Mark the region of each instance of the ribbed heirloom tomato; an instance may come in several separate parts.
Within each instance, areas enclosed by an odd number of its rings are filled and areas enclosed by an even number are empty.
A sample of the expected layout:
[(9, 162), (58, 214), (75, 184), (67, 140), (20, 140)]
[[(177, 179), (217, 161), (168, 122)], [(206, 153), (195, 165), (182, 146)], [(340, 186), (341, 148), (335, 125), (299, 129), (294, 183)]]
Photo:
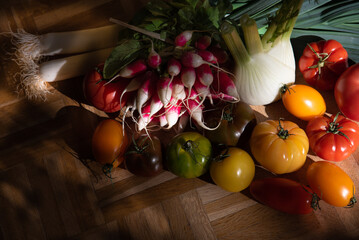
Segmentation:
[(348, 66), (348, 53), (338, 41), (330, 39), (332, 40), (323, 40), (316, 42), (310, 43), (304, 48), (303, 53), (298, 62), (299, 69), (303, 75), (304, 78), (307, 83), (315, 88), (322, 90), (330, 90), (334, 89), (335, 84), (339, 76), (345, 71)]
[(307, 136), (304, 130), (302, 129), (296, 124), (290, 121), (282, 121), (266, 120), (268, 121), (260, 122), (254, 129), (250, 141), (250, 148), (254, 157), (263, 167), (276, 174), (282, 174), (296, 171), (304, 165), (309, 148), (309, 144)]
[(282, 87), (282, 100), (283, 104), (287, 111), (296, 117), (303, 120), (307, 121), (317, 116), (323, 115), (326, 111), (326, 104), (324, 99), (320, 93), (312, 87), (305, 85), (297, 84), (287, 86)]
[(223, 189), (227, 191), (233, 192), (237, 192), (241, 191), (249, 186), (252, 181), (254, 177), (255, 171), (255, 167), (254, 162), (249, 154), (243, 150), (239, 148), (234, 147), (230, 147), (222, 152), (218, 157), (214, 158), (210, 166), (210, 173), (211, 177), (215, 183)]
[(319, 161), (311, 164), (307, 170), (307, 180), (311, 189), (317, 194), (319, 198), (331, 205), (339, 207), (353, 206), (356, 202), (355, 195), (355, 187), (353, 182), (351, 178), (339, 167), (332, 163), (324, 161)]
[(104, 170), (106, 173), (113, 168), (117, 167), (121, 164), (124, 159), (123, 156), (129, 144), (129, 142), (126, 133), (123, 132), (122, 124), (115, 120), (111, 119), (105, 119), (99, 123), (99, 124), (96, 128), (92, 138), (92, 151), (94, 156), (97, 161), (105, 166)]
[(359, 128), (358, 124), (343, 116), (338, 113), (330, 117), (325, 115), (323, 116), (317, 117), (309, 121), (306, 130), (307, 135), (309, 139), (310, 147), (316, 155), (323, 159), (331, 161), (341, 161), (349, 157), (357, 148), (359, 144)]

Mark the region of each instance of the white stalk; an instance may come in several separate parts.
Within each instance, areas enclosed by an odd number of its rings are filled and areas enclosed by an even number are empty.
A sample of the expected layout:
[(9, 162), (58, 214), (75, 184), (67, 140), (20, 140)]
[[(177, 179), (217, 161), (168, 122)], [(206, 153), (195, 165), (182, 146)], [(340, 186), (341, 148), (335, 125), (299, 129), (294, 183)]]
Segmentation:
[(106, 26), (75, 31), (46, 33), (42, 35), (35, 35), (27, 32), (21, 29), (14, 33), (10, 33), (12, 38), (12, 42), (16, 49), (15, 55), (20, 62), (22, 57), (23, 58), (34, 60), (39, 60), (39, 58), (46, 56), (53, 56), (59, 54), (75, 54), (105, 48), (112, 47), (117, 44), (119, 34), (120, 26), (116, 24)]
[(24, 92), (28, 98), (33, 99), (39, 98), (46, 99), (46, 94), (49, 93), (48, 87), (48, 83), (64, 80), (84, 75), (91, 69), (100, 63), (104, 62), (109, 56), (113, 49), (114, 48), (108, 48), (85, 53), (57, 59), (38, 64), (34, 61), (30, 64), (20, 65), (20, 71), (17, 78), (13, 78), (19, 91), (24, 91)]

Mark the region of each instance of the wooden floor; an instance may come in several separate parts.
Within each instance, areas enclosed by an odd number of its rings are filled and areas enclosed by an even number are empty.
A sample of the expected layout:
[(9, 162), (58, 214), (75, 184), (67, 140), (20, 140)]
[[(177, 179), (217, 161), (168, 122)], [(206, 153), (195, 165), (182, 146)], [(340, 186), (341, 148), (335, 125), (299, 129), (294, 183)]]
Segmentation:
[[(321, 203), (322, 210), (306, 216), (293, 216), (277, 212), (254, 201), (246, 190), (240, 193), (230, 193), (222, 190), (207, 179), (187, 179), (179, 178), (167, 171), (154, 178), (148, 179), (134, 176), (121, 167), (113, 172), (113, 180), (108, 179), (101, 172), (101, 166), (90, 160), (90, 140), (95, 126), (105, 115), (85, 104), (81, 97), (81, 77), (54, 84), (52, 92), (47, 101), (30, 101), (16, 94), (13, 88), (6, 83), (17, 73), (12, 63), (6, 59), (5, 52), (10, 51), (7, 37), (0, 36), (2, 63), (0, 67), (0, 239), (144, 239), (195, 239), (199, 240), (216, 239), (359, 239), (359, 206), (349, 209), (332, 207), (325, 203)], [(20, 28), (32, 33), (73, 30), (106, 25), (110, 16), (128, 21), (136, 10), (144, 4), (144, 0), (131, 1), (121, 0), (66, 0), (60, 1), (26, 0), (0, 0), (0, 32), (6, 32)], [(281, 101), (264, 107), (254, 107), (258, 120), (285, 118), (297, 122), (301, 127), (305, 127), (305, 123), (294, 119), (284, 110)], [(358, 188), (359, 182), (359, 151), (339, 164), (353, 179)], [(297, 172), (283, 176), (303, 182), (306, 166), (317, 158), (310, 152), (305, 166)], [(331, 91), (323, 94), (327, 102), (329, 113), (337, 113), (337, 108)], [(258, 167), (256, 177), (269, 175)]]

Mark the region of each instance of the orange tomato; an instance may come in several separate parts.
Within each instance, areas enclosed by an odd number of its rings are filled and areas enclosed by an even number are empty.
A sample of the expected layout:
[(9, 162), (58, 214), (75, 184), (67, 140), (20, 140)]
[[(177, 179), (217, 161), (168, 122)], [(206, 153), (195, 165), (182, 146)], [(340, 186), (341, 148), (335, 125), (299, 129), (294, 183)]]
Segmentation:
[(112, 166), (111, 168), (117, 167), (121, 164), (124, 159), (123, 155), (129, 144), (127, 134), (123, 132), (122, 124), (115, 120), (111, 119), (106, 119), (99, 123), (99, 125), (97, 126), (92, 138), (92, 151), (95, 158), (98, 162), (104, 165), (108, 164)]
[(268, 120), (257, 124), (253, 131), (250, 140), (250, 148), (254, 157), (263, 167), (276, 174), (282, 174), (296, 171), (304, 165), (309, 148), (309, 141), (305, 131), (296, 124), (290, 121), (280, 121)]
[(286, 86), (283, 88), (282, 101), (287, 111), (296, 117), (303, 120), (308, 121), (312, 119), (317, 116), (322, 116), (326, 111), (326, 105), (324, 99), (320, 93), (315, 89), (311, 87), (306, 85), (295, 84), (290, 86)]
[(332, 163), (324, 161), (319, 161), (311, 164), (307, 170), (307, 180), (312, 190), (317, 194), (319, 198), (331, 205), (339, 207), (352, 206), (356, 202), (354, 194), (355, 194), (355, 187), (353, 182), (351, 178), (339, 167)]

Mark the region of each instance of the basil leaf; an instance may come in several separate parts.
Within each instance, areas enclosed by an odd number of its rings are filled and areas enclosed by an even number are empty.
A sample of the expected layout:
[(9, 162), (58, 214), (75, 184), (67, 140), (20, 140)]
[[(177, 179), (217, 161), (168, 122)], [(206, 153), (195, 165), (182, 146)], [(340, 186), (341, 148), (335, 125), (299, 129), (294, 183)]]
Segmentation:
[(140, 53), (142, 48), (143, 48), (139, 41), (135, 40), (126, 40), (118, 45), (111, 53), (110, 55), (105, 62), (103, 72), (103, 76), (105, 79), (109, 79), (113, 77), (124, 67), (128, 64), (137, 59)]

